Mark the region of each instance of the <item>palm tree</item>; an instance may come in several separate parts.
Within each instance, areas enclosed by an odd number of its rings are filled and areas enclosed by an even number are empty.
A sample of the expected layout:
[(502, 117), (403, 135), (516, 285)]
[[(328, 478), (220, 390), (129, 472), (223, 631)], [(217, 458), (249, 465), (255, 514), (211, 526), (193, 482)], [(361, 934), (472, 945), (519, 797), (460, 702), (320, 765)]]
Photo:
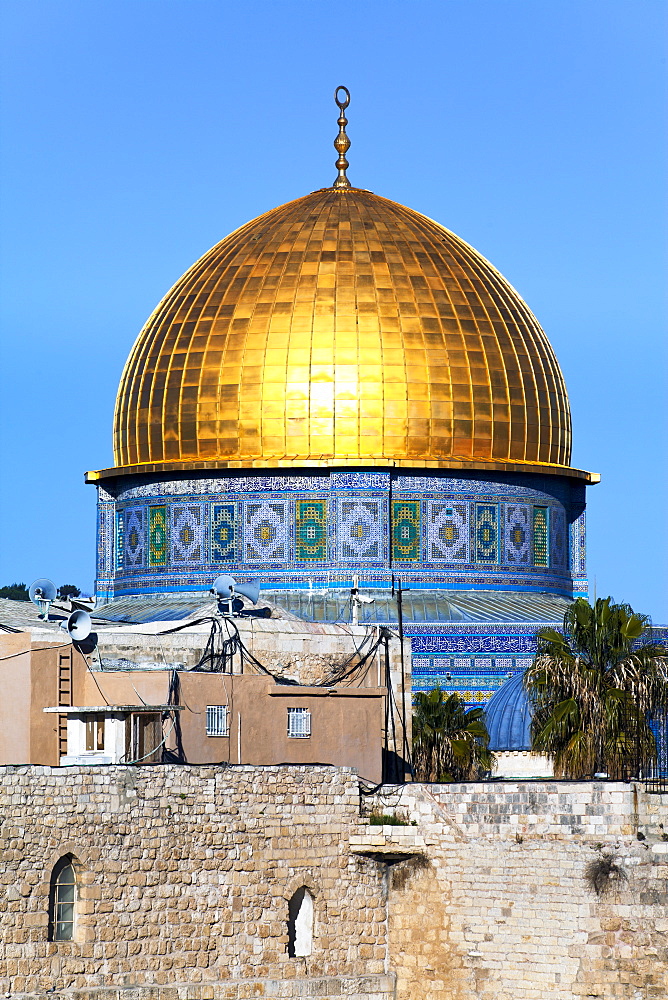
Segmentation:
[(533, 704), (532, 749), (553, 758), (556, 775), (577, 778), (603, 773), (615, 778), (628, 777), (632, 771), (637, 775), (656, 759), (656, 745), (649, 723), (657, 714), (663, 715), (668, 707), (668, 648), (652, 641), (648, 617), (635, 613), (627, 604), (614, 604), (610, 597), (596, 600), (593, 606), (580, 597), (565, 611), (563, 633), (549, 627), (538, 630), (538, 654), (525, 673), (524, 685)]
[(413, 731), (413, 757), (416, 781), (460, 781), (480, 777), (483, 771), (491, 770), (495, 759), (488, 748), (489, 737), (484, 720), (484, 708), (475, 708), (466, 710), (464, 701), (456, 692), (446, 697), (440, 688), (436, 687), (428, 693), (418, 692), (414, 698)]

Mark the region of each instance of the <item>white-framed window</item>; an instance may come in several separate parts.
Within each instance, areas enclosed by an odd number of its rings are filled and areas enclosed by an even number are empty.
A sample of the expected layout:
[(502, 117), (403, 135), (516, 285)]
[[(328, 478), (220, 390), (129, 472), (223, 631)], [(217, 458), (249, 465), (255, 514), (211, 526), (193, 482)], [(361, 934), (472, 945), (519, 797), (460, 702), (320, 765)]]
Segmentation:
[(287, 721), (287, 733), (289, 737), (298, 738), (309, 738), (311, 735), (311, 714), (308, 709), (300, 707), (296, 707), (287, 709), (288, 716)]
[(69, 941), (74, 939), (75, 931), (77, 899), (78, 891), (73, 855), (67, 854), (60, 859), (52, 871), (50, 888), (48, 941)]
[(229, 736), (229, 723), (228, 706), (223, 705), (206, 706), (206, 736)]
[(85, 748), (87, 752), (94, 751), (104, 751), (105, 747), (104, 739), (105, 727), (105, 720), (103, 715), (85, 715)]

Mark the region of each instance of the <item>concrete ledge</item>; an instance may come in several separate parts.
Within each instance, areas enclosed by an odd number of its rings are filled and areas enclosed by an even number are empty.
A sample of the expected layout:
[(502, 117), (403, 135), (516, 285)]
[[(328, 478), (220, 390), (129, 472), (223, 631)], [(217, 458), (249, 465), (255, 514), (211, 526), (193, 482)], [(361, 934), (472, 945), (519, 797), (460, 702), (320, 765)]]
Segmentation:
[(425, 840), (416, 827), (408, 826), (404, 827), (391, 825), (369, 827), (369, 832), (350, 836), (349, 841), (351, 852), (368, 856), (386, 856), (388, 860), (391, 858), (396, 861), (425, 852)]

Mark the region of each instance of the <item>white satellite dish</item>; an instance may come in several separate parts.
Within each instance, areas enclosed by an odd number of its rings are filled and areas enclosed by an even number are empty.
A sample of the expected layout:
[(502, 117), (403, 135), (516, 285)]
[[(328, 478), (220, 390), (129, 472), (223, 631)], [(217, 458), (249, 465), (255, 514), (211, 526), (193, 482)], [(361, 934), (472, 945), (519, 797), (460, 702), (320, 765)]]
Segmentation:
[(39, 608), (42, 613), (40, 617), (47, 622), (50, 604), (55, 600), (57, 592), (55, 586), (52, 581), (46, 578), (40, 578), (33, 582), (29, 589), (29, 598)]
[(90, 614), (84, 610), (77, 610), (70, 614), (67, 620), (61, 623), (60, 627), (68, 632), (73, 641), (82, 641), (88, 637), (91, 631), (92, 623)]
[(256, 604), (259, 596), (260, 586), (260, 580), (256, 579), (244, 584), (238, 584), (234, 578), (228, 575), (221, 575), (215, 579), (211, 588), (210, 593), (217, 598), (219, 604), (227, 604), (227, 609), (226, 614), (230, 615), (232, 611), (232, 602), (234, 598), (242, 596), (247, 598), (254, 604)]

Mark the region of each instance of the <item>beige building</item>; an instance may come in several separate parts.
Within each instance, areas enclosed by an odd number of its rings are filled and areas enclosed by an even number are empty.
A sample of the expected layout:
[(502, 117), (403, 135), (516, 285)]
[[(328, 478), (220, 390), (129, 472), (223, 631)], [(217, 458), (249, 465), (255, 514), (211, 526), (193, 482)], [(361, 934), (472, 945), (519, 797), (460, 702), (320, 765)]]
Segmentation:
[[(398, 638), (387, 630), (308, 623), (287, 619), (225, 619), (208, 606), (175, 628), (173, 621), (128, 626), (97, 623), (93, 639), (73, 645), (58, 624), (67, 614), (54, 608), (52, 622), (42, 624), (32, 606), (10, 607), (15, 602), (4, 602), (4, 618), (22, 625), (24, 630), (0, 635), (0, 673), (5, 696), (0, 707), (0, 764), (88, 765), (174, 761), (195, 764), (306, 764), (315, 762), (352, 767), (372, 782), (401, 779), (406, 774), (410, 733), (410, 641), (406, 642), (402, 664)], [(407, 744), (403, 738), (401, 700), (407, 709)]]

